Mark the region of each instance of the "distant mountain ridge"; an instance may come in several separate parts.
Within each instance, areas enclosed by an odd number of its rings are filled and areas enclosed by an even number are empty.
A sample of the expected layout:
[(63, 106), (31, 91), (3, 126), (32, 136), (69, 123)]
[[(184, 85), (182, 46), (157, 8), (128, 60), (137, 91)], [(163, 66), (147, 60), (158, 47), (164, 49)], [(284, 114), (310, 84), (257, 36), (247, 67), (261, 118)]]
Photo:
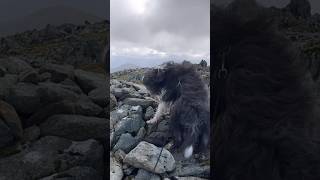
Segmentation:
[(135, 69), (142, 68), (138, 66), (133, 64), (124, 64), (122, 65), (121, 65), (115, 68), (112, 68), (110, 69), (111, 73), (112, 73), (125, 70), (131, 69)]
[(78, 9), (62, 5), (53, 6), (41, 9), (34, 12), (24, 17), (14, 20), (16, 21), (4, 22), (0, 22), (0, 36), (5, 36), (10, 35), (28, 30), (39, 29), (44, 28), (48, 24), (57, 26), (63, 24), (67, 23), (79, 25), (84, 23), (86, 21), (93, 22), (98, 22), (103, 20), (101, 18), (86, 12), (82, 11)]

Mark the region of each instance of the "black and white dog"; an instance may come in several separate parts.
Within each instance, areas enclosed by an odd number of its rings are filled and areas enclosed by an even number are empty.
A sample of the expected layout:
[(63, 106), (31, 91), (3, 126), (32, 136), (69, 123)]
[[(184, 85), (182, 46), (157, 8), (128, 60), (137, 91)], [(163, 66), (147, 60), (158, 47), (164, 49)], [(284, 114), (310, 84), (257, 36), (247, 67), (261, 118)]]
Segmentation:
[(170, 62), (165, 64), (163, 68), (153, 69), (146, 72), (144, 76), (143, 82), (146, 87), (151, 93), (153, 95), (160, 95), (160, 101), (156, 113), (152, 119), (146, 122), (149, 123), (157, 123), (165, 111), (169, 110), (170, 114), (170, 128), (175, 142), (173, 147), (177, 148), (180, 147), (184, 149), (184, 158), (190, 158), (194, 151), (202, 150), (208, 147), (210, 130), (210, 121), (209, 94), (207, 86), (202, 80), (200, 76), (190, 62), (185, 61), (181, 64)]

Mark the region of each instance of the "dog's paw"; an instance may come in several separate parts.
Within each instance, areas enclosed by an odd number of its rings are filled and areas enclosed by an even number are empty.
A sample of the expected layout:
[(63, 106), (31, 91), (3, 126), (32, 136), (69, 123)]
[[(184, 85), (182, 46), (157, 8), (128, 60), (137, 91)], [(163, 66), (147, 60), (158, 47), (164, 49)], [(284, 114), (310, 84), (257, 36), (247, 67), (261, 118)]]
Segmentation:
[(147, 124), (154, 124), (158, 122), (159, 120), (157, 118), (153, 118), (149, 120), (148, 119)]

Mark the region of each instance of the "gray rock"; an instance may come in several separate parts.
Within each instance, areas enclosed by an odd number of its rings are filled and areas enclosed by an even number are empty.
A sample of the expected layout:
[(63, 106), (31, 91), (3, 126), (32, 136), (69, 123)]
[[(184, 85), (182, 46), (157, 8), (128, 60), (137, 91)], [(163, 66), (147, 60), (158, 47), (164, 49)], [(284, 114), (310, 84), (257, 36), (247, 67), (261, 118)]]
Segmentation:
[(116, 79), (111, 79), (110, 81), (110, 85), (112, 85), (116, 88), (122, 88), (122, 83), (119, 83), (121, 82)]
[(40, 126), (41, 131), (41, 135), (52, 135), (67, 138), (73, 140), (86, 140), (91, 138), (100, 139), (104, 139), (107, 131), (107, 119), (77, 115), (54, 115), (49, 118), (43, 123)]
[(141, 117), (142, 119), (142, 115), (143, 111), (141, 106), (133, 106), (130, 108), (129, 115), (137, 115)]
[(26, 70), (28, 71), (24, 71), (19, 74), (18, 79), (20, 82), (24, 82), (29, 83), (37, 84), (39, 81), (38, 73), (36, 71), (32, 70)]
[(134, 90), (136, 89), (130, 88), (111, 88), (111, 93), (115, 95), (115, 96), (119, 101), (124, 99), (127, 98), (142, 98), (142, 96), (136, 91)]
[(145, 128), (143, 127), (141, 127), (138, 132), (136, 136), (136, 138), (141, 139), (143, 139), (145, 136), (147, 132)]
[(160, 146), (165, 146), (163, 145), (169, 141), (171, 137), (171, 133), (167, 132), (153, 132), (145, 138), (145, 142), (146, 141), (155, 145)]
[(133, 167), (127, 164), (123, 164), (123, 171), (126, 176), (127, 176), (131, 175), (136, 168)]
[(26, 70), (32, 70), (33, 68), (26, 62), (25, 61), (15, 57), (9, 57), (11, 58), (1, 59), (0, 58), (0, 62), (1, 66), (5, 68), (8, 73), (13, 74), (18, 74)]
[(75, 77), (76, 81), (84, 92), (87, 93), (88, 93), (94, 89), (105, 86), (106, 84), (106, 77), (102, 74), (96, 73), (80, 70), (75, 70)]
[(125, 117), (119, 122), (115, 125), (115, 135), (118, 136), (119, 136), (124, 133), (137, 133), (141, 127), (142, 127), (146, 124), (145, 123), (142, 119), (138, 118)]
[(143, 169), (139, 169), (138, 173), (135, 177), (135, 180), (161, 180), (161, 178), (157, 175), (149, 172)]
[(138, 105), (143, 107), (144, 109), (148, 107), (149, 106), (154, 106), (154, 105), (156, 102), (150, 99), (146, 99), (132, 98), (127, 98), (122, 102), (125, 104), (127, 104), (133, 106), (138, 106)]
[(41, 101), (43, 104), (47, 104), (64, 100), (69, 100), (74, 101), (78, 99), (80, 95), (73, 91), (69, 89), (64, 85), (54, 83), (46, 82), (44, 83), (39, 83), (39, 88), (38, 92), (41, 97)]
[[(19, 180), (24, 179), (38, 179), (61, 172), (68, 171), (72, 168), (77, 167), (89, 167), (96, 170), (94, 174), (99, 174), (100, 178), (103, 172), (100, 170), (104, 167), (100, 165), (103, 163), (103, 148), (97, 141), (91, 140), (80, 142), (73, 142), (63, 138), (48, 136), (40, 139), (32, 143), (29, 148), (25, 149), (19, 153), (0, 159), (0, 175), (1, 179)], [(74, 172), (79, 171), (79, 169), (74, 171)]]
[(19, 180), (24, 179), (38, 179), (47, 176), (56, 172), (57, 168), (57, 162), (59, 164), (58, 151), (68, 147), (71, 142), (67, 140), (61, 139), (54, 137), (47, 137), (41, 139), (33, 144), (30, 149), (28, 149), (17, 154), (12, 155), (5, 158), (0, 158), (0, 175), (1, 179)]
[(68, 78), (73, 79), (74, 79), (74, 70), (72, 66), (70, 65), (61, 65), (53, 64), (49, 63), (41, 67), (39, 71), (40, 74), (45, 73), (50, 73), (51, 75), (51, 81), (57, 83), (62, 81)]
[(112, 157), (114, 156), (110, 154), (110, 179), (115, 180), (122, 180), (123, 176), (124, 176), (122, 168), (122, 164), (118, 161), (117, 161), (115, 157)]
[(156, 173), (163, 173), (172, 171), (175, 167), (175, 162), (174, 158), (168, 150), (164, 149), (163, 150), (159, 159), (159, 161), (155, 169), (154, 170), (155, 165), (160, 153), (161, 149), (157, 147), (152, 144), (142, 141), (131, 151), (127, 154), (124, 160), (124, 163), (126, 163), (137, 168), (142, 168), (151, 172)]
[(68, 79), (64, 79), (66, 80), (60, 82), (59, 84), (61, 84), (63, 88), (70, 90), (78, 94), (83, 94), (83, 92), (76, 82), (72, 80), (67, 78)]
[[(102, 175), (104, 170), (103, 156), (104, 152), (103, 146), (97, 141), (93, 139), (89, 139), (89, 140), (78, 142), (72, 142), (71, 146), (68, 148), (64, 150), (64, 151), (66, 158), (64, 162), (66, 166), (73, 165), (71, 166), (82, 165), (78, 163), (80, 162), (85, 162), (87, 166), (93, 167), (95, 169)], [(72, 164), (72, 160), (70, 162), (66, 156), (73, 155), (80, 156), (82, 160), (76, 163)]]
[(29, 127), (25, 129), (24, 128), (23, 139), (25, 142), (31, 141), (30, 142), (37, 140), (40, 136), (40, 128), (37, 126), (32, 126), (30, 127)]
[(145, 121), (146, 120), (149, 120), (153, 117), (155, 113), (154, 109), (150, 106), (146, 109), (146, 112), (144, 116)]
[(1, 67), (0, 68), (0, 77), (4, 77), (6, 73), (6, 72), (5, 68)]
[(33, 84), (25, 83), (18, 83), (10, 90), (9, 95), (6, 99), (6, 101), (10, 103), (13, 107), (14, 106), (18, 113), (24, 114), (25, 115), (29, 115), (36, 111), (40, 106), (41, 105), (40, 100), (40, 96), (38, 92), (39, 88), (39, 87)]
[(91, 91), (90, 91), (88, 95), (91, 100), (95, 103), (102, 107), (107, 107), (108, 104), (108, 102), (109, 104), (107, 95), (109, 94), (108, 91), (109, 91), (106, 85), (101, 87), (100, 87)]
[(139, 140), (133, 137), (132, 136), (131, 134), (127, 133), (126, 134), (122, 134), (119, 139), (115, 146), (113, 148), (114, 151), (117, 151), (119, 149), (123, 150), (126, 153), (130, 152), (139, 142)]
[(112, 94), (110, 92), (110, 109), (113, 110), (117, 105), (117, 101), (116, 97)]
[(1, 118), (0, 119), (0, 148), (6, 147), (9, 144), (13, 142), (14, 142), (14, 135), (10, 130), (10, 128), (5, 124)]
[(16, 84), (18, 79), (17, 75), (6, 74), (4, 77), (0, 77), (0, 99), (1, 99), (5, 100), (4, 99), (8, 98), (10, 91), (11, 88)]
[[(20, 119), (17, 113), (13, 107), (9, 104), (5, 102), (0, 100), (0, 117), (3, 122), (10, 130), (10, 131), (15, 138), (17, 139), (21, 139), (23, 134), (22, 124)], [(3, 125), (2, 127), (5, 129), (5, 128)]]
[(114, 129), (116, 124), (123, 118), (127, 116), (128, 116), (128, 110), (122, 107), (117, 110), (114, 110), (110, 112), (110, 129)]
[(68, 170), (53, 174), (53, 175), (39, 179), (42, 180), (54, 180), (58, 179), (71, 180), (75, 179), (78, 180), (89, 180), (87, 179), (101, 180), (103, 179), (101, 175), (99, 175), (98, 171), (93, 168), (89, 167), (81, 166), (76, 166), (78, 167), (74, 167)]
[(123, 150), (119, 149), (116, 151), (115, 151), (114, 155), (116, 159), (120, 161), (121, 162), (123, 162), (124, 157), (125, 159), (126, 154)]
[(39, 75), (39, 82), (44, 82), (50, 80), (52, 75), (49, 73), (43, 73)]
[(99, 106), (95, 104), (88, 99), (83, 99), (81, 98), (75, 101), (67, 100), (65, 100), (49, 104), (40, 109), (31, 116), (26, 120), (26, 124), (29, 125), (38, 124), (42, 122), (51, 116), (57, 114), (68, 114), (79, 115), (92, 116), (96, 116), (100, 115), (103, 111), (103, 109)]
[(210, 177), (210, 165), (201, 164), (197, 163), (184, 163), (179, 161), (176, 165), (176, 169), (171, 173), (170, 172), (170, 176), (184, 176), (182, 177), (188, 176), (192, 176), (201, 177), (205, 178)]

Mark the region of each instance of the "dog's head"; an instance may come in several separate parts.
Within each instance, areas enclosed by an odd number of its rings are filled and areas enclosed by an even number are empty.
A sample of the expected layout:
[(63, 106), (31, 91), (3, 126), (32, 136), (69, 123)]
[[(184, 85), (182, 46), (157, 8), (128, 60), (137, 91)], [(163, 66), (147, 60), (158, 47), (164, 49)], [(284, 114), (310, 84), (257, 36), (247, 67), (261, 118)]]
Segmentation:
[(192, 71), (192, 65), (189, 61), (184, 61), (181, 63), (168, 62), (161, 65), (156, 68), (149, 70), (144, 74), (143, 83), (146, 87), (151, 93), (151, 94), (158, 95), (161, 93), (161, 90), (168, 86), (172, 85), (175, 86), (177, 85), (179, 81), (179, 77), (184, 74)]
[(143, 83), (146, 87), (151, 93), (152, 94), (157, 95), (161, 93), (161, 89), (162, 89), (164, 85), (165, 75), (165, 70), (159, 67), (159, 68), (149, 70), (144, 74)]

